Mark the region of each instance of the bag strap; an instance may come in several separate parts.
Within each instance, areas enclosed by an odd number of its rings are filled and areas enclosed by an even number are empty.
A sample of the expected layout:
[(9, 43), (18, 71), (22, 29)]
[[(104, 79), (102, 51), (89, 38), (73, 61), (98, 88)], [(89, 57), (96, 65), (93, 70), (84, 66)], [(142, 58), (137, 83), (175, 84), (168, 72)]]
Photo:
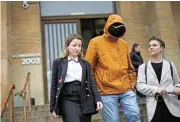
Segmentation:
[[(145, 79), (147, 85), (147, 63), (145, 63)], [(169, 62), (170, 65), (171, 75), (173, 81), (173, 71), (171, 62)]]
[(145, 63), (145, 79), (147, 85), (147, 63)]
[(171, 71), (171, 76), (173, 81), (173, 71), (171, 62), (169, 62)]

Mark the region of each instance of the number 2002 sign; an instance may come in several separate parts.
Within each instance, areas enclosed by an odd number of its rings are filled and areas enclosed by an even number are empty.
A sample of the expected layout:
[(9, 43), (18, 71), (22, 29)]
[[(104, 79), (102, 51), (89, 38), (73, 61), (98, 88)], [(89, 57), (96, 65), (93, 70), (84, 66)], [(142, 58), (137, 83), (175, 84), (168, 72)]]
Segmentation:
[(40, 64), (40, 53), (29, 53), (27, 54), (18, 54), (12, 55), (12, 57), (13, 59), (22, 58), (21, 61), (22, 59), (22, 65), (34, 65), (32, 64), (36, 65), (34, 64)]
[(22, 61), (22, 65), (26, 65), (35, 64), (40, 64), (40, 58), (23, 58)]

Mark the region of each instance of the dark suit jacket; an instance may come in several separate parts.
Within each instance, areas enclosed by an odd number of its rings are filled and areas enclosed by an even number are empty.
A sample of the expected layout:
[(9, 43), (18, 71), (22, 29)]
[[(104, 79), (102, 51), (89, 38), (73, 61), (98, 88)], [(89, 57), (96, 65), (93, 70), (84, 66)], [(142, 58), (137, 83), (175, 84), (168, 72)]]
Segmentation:
[[(92, 105), (98, 101), (101, 101), (101, 98), (96, 86), (96, 82), (94, 81), (92, 77), (91, 72), (90, 66), (88, 62), (82, 59), (79, 59), (79, 61), (82, 67), (82, 73), (81, 90), (80, 96), (81, 100), (81, 108), (86, 109), (86, 111), (91, 111), (92, 109)], [(52, 76), (51, 90), (50, 99), (50, 110), (51, 114), (54, 110), (57, 113), (55, 114), (61, 115), (61, 108), (60, 108), (58, 103), (60, 102), (61, 98), (60, 99), (60, 94), (65, 78), (67, 72), (68, 62), (67, 58), (61, 59), (63, 58), (58, 58), (53, 61)], [(87, 98), (90, 98), (91, 96), (94, 100), (93, 102), (87, 101)]]

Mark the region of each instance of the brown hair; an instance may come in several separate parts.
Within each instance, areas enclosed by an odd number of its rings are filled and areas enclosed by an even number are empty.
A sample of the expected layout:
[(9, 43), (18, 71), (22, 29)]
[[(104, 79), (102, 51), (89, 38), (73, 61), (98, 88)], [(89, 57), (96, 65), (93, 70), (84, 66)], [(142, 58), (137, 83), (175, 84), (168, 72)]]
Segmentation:
[(165, 42), (161, 39), (154, 36), (153, 37), (149, 39), (149, 42), (153, 40), (155, 40), (159, 42), (160, 43), (160, 47), (163, 47), (165, 50)]
[(83, 56), (83, 40), (81, 36), (77, 34), (70, 34), (67, 38), (65, 44), (65, 49), (64, 47), (62, 58), (67, 58), (69, 54), (69, 50), (68, 52), (67, 48), (71, 42), (75, 39), (81, 40), (82, 44), (82, 46), (80, 54), (77, 56), (80, 58), (84, 57)]
[(135, 52), (135, 48), (141, 45), (138, 45), (140, 44), (134, 43), (132, 47), (131, 52)]

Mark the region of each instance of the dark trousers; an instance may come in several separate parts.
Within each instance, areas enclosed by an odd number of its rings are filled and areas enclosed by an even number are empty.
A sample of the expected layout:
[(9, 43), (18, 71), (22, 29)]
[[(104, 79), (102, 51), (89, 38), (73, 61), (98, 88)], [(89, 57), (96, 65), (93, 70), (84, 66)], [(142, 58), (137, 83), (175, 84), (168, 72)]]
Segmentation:
[(80, 101), (76, 100), (71, 100), (63, 99), (61, 102), (62, 116), (63, 122), (91, 122), (91, 115), (82, 115), (80, 105)]
[(91, 115), (82, 115), (81, 111), (80, 100), (80, 89), (81, 85), (79, 81), (71, 81), (73, 82), (65, 83), (64, 82), (62, 89), (60, 99), (61, 97), (60, 104), (60, 108), (61, 108), (60, 110), (62, 114), (62, 116), (63, 122), (91, 122)]
[[(150, 121), (153, 122), (180, 122), (180, 118), (178, 117), (173, 116), (169, 111), (164, 101), (165, 100), (161, 101), (159, 104), (158, 102), (156, 108), (155, 113), (152, 120)], [(178, 108), (173, 108), (176, 109), (180, 109)]]

